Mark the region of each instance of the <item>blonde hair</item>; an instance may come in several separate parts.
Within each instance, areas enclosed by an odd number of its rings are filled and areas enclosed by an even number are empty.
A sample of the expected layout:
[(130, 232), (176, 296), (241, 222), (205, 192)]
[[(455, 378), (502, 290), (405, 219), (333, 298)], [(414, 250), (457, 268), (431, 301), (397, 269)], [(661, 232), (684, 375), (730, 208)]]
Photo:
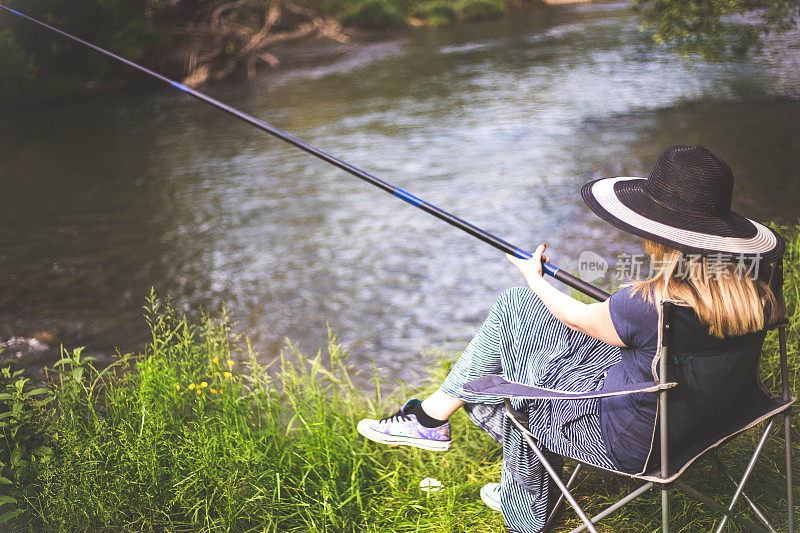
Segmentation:
[(704, 256), (685, 253), (645, 239), (644, 245), (653, 262), (652, 269), (656, 274), (649, 279), (628, 284), (633, 287), (634, 294), (639, 293), (648, 301), (652, 303), (666, 299), (682, 300), (693, 308), (702, 322), (708, 325), (711, 336), (719, 338), (741, 335), (761, 330), (778, 319), (780, 315), (779, 303), (768, 284), (752, 275), (742, 271), (741, 265), (735, 262), (725, 262)]

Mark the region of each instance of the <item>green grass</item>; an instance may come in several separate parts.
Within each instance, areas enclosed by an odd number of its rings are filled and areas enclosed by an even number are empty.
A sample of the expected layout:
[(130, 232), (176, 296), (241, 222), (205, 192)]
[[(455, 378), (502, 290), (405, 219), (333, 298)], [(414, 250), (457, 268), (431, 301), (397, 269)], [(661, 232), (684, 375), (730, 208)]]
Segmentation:
[(456, 10), (453, 4), (449, 2), (440, 0), (420, 4), (414, 7), (411, 11), (411, 15), (424, 20), (426, 25), (433, 28), (443, 27), (451, 24), (456, 20), (457, 16)]
[(394, 5), (387, 0), (363, 0), (344, 14), (341, 18), (341, 23), (346, 26), (353, 26), (364, 29), (375, 30), (384, 30), (401, 28), (407, 25), (406, 19), (402, 12)]
[(340, 22), (344, 25), (370, 30), (388, 30), (408, 27), (409, 17), (423, 20), (426, 26), (434, 28), (447, 26), (459, 19), (465, 21), (476, 21), (497, 18), (504, 15), (508, 11), (507, 3), (502, 0), (461, 0), (456, 3), (445, 0), (422, 1), (418, 0), (360, 0), (342, 11), (339, 16)]
[[(0, 513), (22, 513), (13, 521), (20, 531), (227, 531), (322, 532), (377, 531), (426, 532), (503, 531), (500, 516), (481, 504), (478, 494), (482, 484), (499, 479), (501, 448), (459, 413), (453, 419), (455, 447), (446, 453), (382, 446), (363, 440), (354, 429), (359, 418), (387, 413), (408, 396), (424, 396), (445, 375), (450, 357), (433, 367), (430, 380), (382, 398), (383, 383), (373, 376), (374, 386), (365, 391), (353, 384), (354, 370), (331, 334), (326, 351), (308, 359), (290, 344), (271, 368), (257, 362), (245, 339), (232, 336), (226, 316), (192, 323), (165, 304), (151, 298), (147, 315), (153, 338), (143, 354), (121, 357), (115, 365), (100, 372), (78, 351), (66, 355), (54, 370), (49, 399), (10, 373), (0, 374), (0, 412), (0, 450)], [(780, 434), (773, 432), (747, 491), (770, 515), (779, 516), (785, 502)], [(797, 391), (800, 307), (800, 231), (794, 227), (786, 264), (786, 299), (793, 326), (790, 332), (791, 389)], [(608, 520), (602, 531), (656, 531), (660, 523), (659, 494), (649, 493)], [(587, 473), (574, 493), (592, 514), (630, 490), (628, 482)], [(672, 498), (673, 531), (707, 531), (713, 521), (702, 506), (677, 494)], [(730, 492), (705, 460), (684, 480), (703, 492), (728, 496)], [(755, 434), (738, 438), (723, 454), (740, 473), (756, 438)], [(777, 339), (772, 333), (765, 347), (764, 382), (777, 387)], [(444, 491), (429, 496), (417, 489), (420, 479), (430, 476), (443, 481)], [(578, 525), (571, 511), (562, 513), (557, 531)], [(800, 462), (800, 447), (794, 446), (795, 461)]]
[[(415, 449), (393, 449), (368, 443), (354, 431), (360, 417), (380, 415), (400, 397), (380, 398), (380, 383), (369, 393), (354, 387), (345, 357), (332, 335), (326, 353), (308, 359), (289, 345), (272, 369), (257, 362), (244, 343), (232, 338), (227, 320), (206, 320), (195, 326), (168, 307), (152, 299), (147, 316), (154, 336), (145, 354), (122, 358), (114, 368), (99, 373), (79, 351), (62, 360), (62, 373), (53, 384), (54, 399), (47, 407), (26, 406), (36, 414), (36, 439), (52, 446), (52, 457), (32, 458), (33, 468), (24, 476), (11, 475), (5, 492), (23, 509), (18, 528), (38, 531), (453, 531), (492, 524), (497, 531), (501, 523), (475, 499), (481, 484), (499, 475), (500, 448), (461, 415), (453, 422), (464, 444), (452, 453), (437, 455)], [(418, 490), (419, 480), (428, 475), (442, 480), (447, 490), (430, 498)], [(230, 366), (232, 352), (247, 356)]]
[(461, 18), (468, 21), (473, 21), (491, 19), (500, 17), (506, 13), (507, 9), (504, 3), (497, 0), (461, 0), (458, 4), (458, 11)]

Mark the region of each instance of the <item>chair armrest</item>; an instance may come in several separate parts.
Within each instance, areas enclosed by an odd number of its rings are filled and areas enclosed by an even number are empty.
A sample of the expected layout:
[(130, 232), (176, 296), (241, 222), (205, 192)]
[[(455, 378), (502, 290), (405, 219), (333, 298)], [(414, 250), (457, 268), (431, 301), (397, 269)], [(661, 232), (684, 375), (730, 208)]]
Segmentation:
[(512, 398), (541, 399), (563, 399), (570, 400), (599, 398), (649, 392), (656, 392), (674, 387), (678, 383), (670, 382), (661, 383), (647, 382), (631, 384), (621, 387), (605, 388), (597, 391), (575, 392), (536, 387), (508, 381), (498, 375), (491, 375), (482, 377), (467, 383), (462, 387), (465, 392), (481, 396)]

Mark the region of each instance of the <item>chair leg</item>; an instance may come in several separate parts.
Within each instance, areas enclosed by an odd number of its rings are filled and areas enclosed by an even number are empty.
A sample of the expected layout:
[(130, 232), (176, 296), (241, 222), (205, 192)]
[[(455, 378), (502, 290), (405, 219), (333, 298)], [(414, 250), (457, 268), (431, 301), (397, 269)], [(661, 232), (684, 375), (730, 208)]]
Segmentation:
[(669, 533), (669, 489), (667, 485), (663, 485), (661, 488), (662, 512), (662, 533)]
[[(792, 477), (791, 434), (791, 408), (784, 413), (785, 452), (786, 456), (787, 501), (787, 529), (788, 533), (793, 533), (794, 527), (793, 520), (794, 504), (793, 500)], [(788, 378), (788, 357), (786, 323), (778, 329), (780, 362), (780, 367), (782, 390), (782, 397), (784, 401), (790, 400), (790, 390)]]
[(555, 470), (533, 440), (528, 432), (513, 415), (507, 412), (507, 415), (515, 426), (520, 430), (524, 439), (531, 448), (548, 474), (561, 491), (564, 496), (573, 508), (588, 530), (592, 533), (598, 533), (594, 526), (565, 485)]
[[(548, 518), (540, 533), (546, 533), (552, 525), (558, 512), (563, 504), (564, 498), (563, 492), (561, 493), (549, 514)], [(583, 465), (577, 464), (573, 470), (565, 486), (570, 489)]]
[[(742, 496), (756, 515), (767, 527), (771, 533), (777, 533), (776, 529), (771, 524), (761, 509), (752, 501), (744, 490), (742, 490)], [(737, 486), (736, 481), (722, 462), (718, 454), (716, 448), (711, 455), (718, 468), (724, 475), (734, 486), (734, 489)]]
[(678, 480), (674, 481), (675, 486), (689, 496), (703, 503), (710, 508), (748, 527), (744, 531), (752, 532), (759, 531), (759, 532), (770, 533), (766, 528), (761, 525), (736, 515), (718, 503), (713, 499), (701, 493), (690, 486)]
[(785, 449), (786, 459), (787, 500), (788, 511), (787, 516), (787, 529), (788, 533), (793, 533), (794, 529), (793, 516), (794, 507), (792, 477), (792, 459), (791, 436), (791, 415), (788, 410), (784, 416)]
[[(775, 423), (773, 418), (768, 424), (759, 442), (753, 455), (750, 460), (746, 469), (738, 485), (734, 495), (728, 507), (728, 511), (732, 511), (738, 501), (745, 484), (746, 483), (765, 444), (770, 431)], [(719, 525), (715, 531), (715, 533), (721, 533), (728, 519), (728, 515), (724, 515), (721, 520)]]
[[(605, 509), (601, 512), (594, 516), (589, 520), (593, 523), (596, 523), (608, 516), (628, 503), (648, 491), (653, 487), (654, 483), (652, 481), (646, 483), (639, 488)], [(570, 531), (570, 533), (580, 533), (586, 529), (586, 525), (584, 524)]]

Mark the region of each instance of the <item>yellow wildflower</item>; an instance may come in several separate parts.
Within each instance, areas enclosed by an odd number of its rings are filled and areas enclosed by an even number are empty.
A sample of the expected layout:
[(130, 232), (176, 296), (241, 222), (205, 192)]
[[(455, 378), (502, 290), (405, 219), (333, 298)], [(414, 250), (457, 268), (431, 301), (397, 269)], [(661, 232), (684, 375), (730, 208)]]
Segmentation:
[(205, 381), (203, 381), (199, 386), (200, 388), (204, 388), (208, 386), (208, 383)]
[(212, 388), (210, 389), (209, 389), (212, 394), (216, 394), (217, 392), (217, 390), (213, 388)]
[(202, 393), (203, 392), (199, 389), (197, 389), (196, 392), (197, 395), (201, 395)]
[(178, 384), (176, 384), (176, 390), (180, 390), (181, 388), (182, 387)]
[(213, 363), (216, 364), (220, 361), (219, 360), (218, 357), (215, 356), (212, 360)]
[(191, 390), (195, 389), (195, 384), (193, 383), (191, 383), (188, 387), (189, 390)]
[(226, 371), (226, 372), (223, 373), (223, 374), (226, 378), (230, 378), (232, 376), (231, 372)]
[(228, 358), (227, 363), (230, 367), (234, 366), (235, 363), (236, 362), (231, 359), (229, 359)]

